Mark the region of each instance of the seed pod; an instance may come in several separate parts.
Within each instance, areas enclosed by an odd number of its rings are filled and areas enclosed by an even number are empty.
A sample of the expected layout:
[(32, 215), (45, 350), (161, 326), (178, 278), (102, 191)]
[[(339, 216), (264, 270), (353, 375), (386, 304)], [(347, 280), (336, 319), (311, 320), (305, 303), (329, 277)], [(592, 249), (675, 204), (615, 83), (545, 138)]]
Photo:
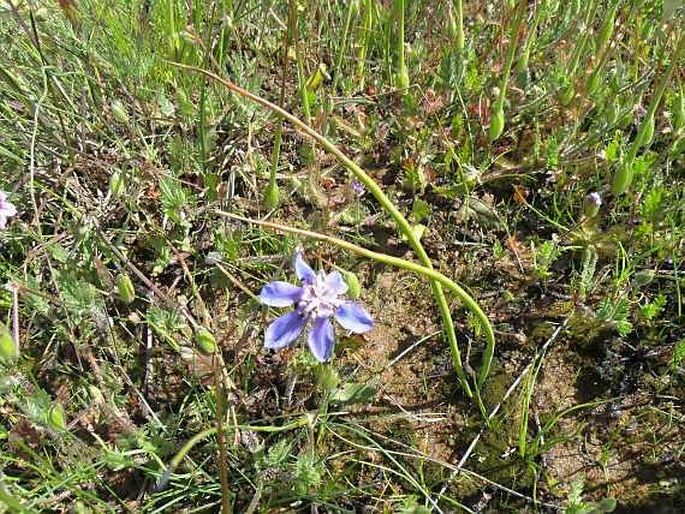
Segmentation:
[(409, 77), (406, 68), (404, 68), (397, 74), (396, 79), (397, 87), (400, 89), (407, 89), (409, 86)]
[(526, 71), (529, 64), (530, 50), (527, 46), (521, 54), (517, 63), (517, 70), (522, 73)]
[(358, 277), (354, 273), (347, 271), (343, 271), (343, 276), (346, 283), (348, 287), (347, 295), (354, 300), (360, 297), (361, 288), (360, 283)]
[(116, 197), (120, 197), (124, 190), (125, 185), (124, 174), (119, 170), (115, 170), (110, 177), (110, 181), (109, 188), (112, 195)]
[(675, 98), (675, 104), (673, 110), (673, 122), (675, 131), (678, 132), (685, 128), (685, 91), (681, 90), (679, 95)]
[(565, 107), (569, 106), (575, 97), (575, 91), (574, 86), (570, 85), (560, 94), (560, 103)]
[[(645, 147), (650, 145), (652, 141), (655, 129), (655, 121), (654, 116), (647, 116), (643, 121), (644, 127), (641, 127), (638, 133), (639, 140), (638, 147)], [(640, 138), (640, 133), (642, 135)]]
[(279, 205), (280, 197), (280, 193), (278, 185), (275, 181), (271, 181), (267, 187), (264, 196), (264, 203), (265, 207), (269, 210), (275, 209)]
[(0, 323), (0, 362), (7, 365), (14, 363), (19, 358), (19, 347), (7, 328), (1, 321)]
[(491, 117), (488, 133), (489, 141), (492, 142), (496, 141), (501, 135), (503, 131), (504, 127), (504, 116), (503, 109), (500, 105), (500, 107), (496, 107)]
[(135, 299), (136, 295), (133, 283), (128, 275), (123, 273), (118, 276), (116, 283), (119, 297), (124, 303), (128, 304), (132, 303)]
[(629, 187), (632, 180), (633, 171), (632, 170), (632, 163), (627, 162), (623, 163), (620, 163), (614, 174), (612, 185), (612, 192), (616, 195), (623, 194)]
[[(448, 4), (447, 19), (447, 31), (450, 41), (457, 41), (458, 37), (458, 28), (457, 24), (453, 10), (454, 8), (452, 4)], [(457, 44), (457, 49), (462, 49)]]
[(605, 110), (605, 122), (609, 125), (613, 125), (617, 122), (619, 114), (619, 107), (617, 102), (615, 99), (609, 101)]
[(128, 113), (124, 105), (121, 101), (117, 99), (112, 102), (111, 107), (112, 112), (116, 120), (123, 124), (128, 124), (129, 119)]
[(214, 354), (217, 350), (217, 346), (215, 338), (212, 333), (205, 329), (203, 328), (196, 331), (196, 339), (197, 345), (201, 352), (206, 355), (210, 355)]
[(611, 14), (606, 20), (597, 36), (597, 49), (602, 50), (612, 36), (615, 22), (615, 16), (616, 12), (613, 8)]
[(66, 429), (66, 416), (63, 408), (61, 404), (54, 402), (50, 407), (47, 413), (47, 424), (53, 429), (58, 431), (62, 431)]
[(599, 84), (600, 80), (600, 74), (601, 76), (600, 70), (596, 69), (591, 75), (588, 81), (587, 88), (587, 90), (588, 94), (592, 94), (597, 88)]

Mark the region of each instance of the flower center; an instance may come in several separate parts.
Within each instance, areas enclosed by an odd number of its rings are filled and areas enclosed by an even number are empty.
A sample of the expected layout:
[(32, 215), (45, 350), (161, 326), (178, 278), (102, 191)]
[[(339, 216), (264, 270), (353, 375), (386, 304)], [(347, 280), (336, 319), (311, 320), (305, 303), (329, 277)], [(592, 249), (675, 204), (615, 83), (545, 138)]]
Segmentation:
[(326, 284), (324, 272), (319, 271), (312, 282), (303, 286), (301, 298), (298, 304), (298, 310), (306, 317), (311, 320), (324, 317), (331, 317), (342, 302), (337, 297), (338, 295)]

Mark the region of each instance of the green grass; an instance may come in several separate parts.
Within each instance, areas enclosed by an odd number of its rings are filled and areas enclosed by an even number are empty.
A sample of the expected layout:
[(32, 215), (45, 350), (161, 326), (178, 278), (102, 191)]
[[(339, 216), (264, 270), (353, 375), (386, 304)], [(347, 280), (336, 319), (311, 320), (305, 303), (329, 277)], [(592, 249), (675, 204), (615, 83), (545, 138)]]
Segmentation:
[[(4, 1), (0, 3), (0, 186), (20, 212), (0, 234), (0, 311), (0, 512), (257, 512), (315, 510), (322, 512), (515, 512), (554, 509), (570, 512), (646, 511), (679, 512), (684, 502), (681, 479), (684, 376), (685, 106), (683, 10), (674, 2), (616, 0), (580, 2), (231, 1)], [(256, 295), (269, 280), (292, 280), (291, 255), (301, 245), (313, 265), (352, 272), (361, 285), (361, 300), (376, 319), (376, 329), (361, 338), (338, 332), (335, 359), (323, 367), (301, 345), (275, 353), (262, 349), (263, 330), (278, 312), (260, 306)], [(598, 213), (588, 208), (586, 196), (595, 191), (603, 198)], [(351, 190), (353, 178), (367, 186), (362, 196)]]

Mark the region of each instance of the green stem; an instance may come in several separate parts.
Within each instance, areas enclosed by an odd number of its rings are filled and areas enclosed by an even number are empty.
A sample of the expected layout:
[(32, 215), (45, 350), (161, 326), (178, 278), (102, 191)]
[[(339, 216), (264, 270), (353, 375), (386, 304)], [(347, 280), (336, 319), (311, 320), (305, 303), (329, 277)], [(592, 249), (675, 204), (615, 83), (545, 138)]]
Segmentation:
[(357, 55), (357, 67), (356, 72), (360, 87), (364, 87), (365, 78), (364, 74), (366, 57), (368, 52), (369, 38), (373, 23), (373, 18), (374, 0), (365, 0), (362, 28), (361, 41)]
[[(308, 125), (282, 108), (257, 95), (256, 95), (213, 73), (196, 67), (178, 63), (171, 63), (179, 67), (202, 74), (222, 84), (230, 90), (263, 106), (278, 114), (290, 122), (298, 129), (318, 143), (331, 154), (357, 178), (377, 200), (393, 219), (416, 253), (423, 266), (432, 270), (432, 263), (408, 221), (385, 194), (379, 186), (361, 167), (348, 157), (336, 146)], [(443, 324), (448, 340), (456, 373), (465, 392), (469, 397), (473, 397), (463, 366), (450, 310), (439, 280), (431, 280), (431, 288), (441, 313)], [(480, 318), (486, 338), (486, 350), (484, 354), (477, 382), (479, 388), (487, 378), (492, 362), (495, 343), (494, 332), (488, 319), (474, 300), (463, 291), (463, 295), (469, 299), (463, 303)]]
[(525, 3), (521, 1), (521, 6), (516, 15), (514, 22), (504, 68), (502, 74), (502, 79), (500, 87), (499, 95), (495, 109), (503, 109), (507, 86), (509, 77), (515, 56), (520, 30), (521, 24), (523, 20), (525, 12)]
[(405, 40), (405, 4), (404, 0), (395, 0), (395, 11), (394, 13), (395, 19), (398, 25), (398, 31), (395, 43), (395, 49), (397, 56), (397, 65), (396, 74), (397, 86), (402, 89), (406, 89), (409, 85), (408, 72), (406, 68), (404, 44)]

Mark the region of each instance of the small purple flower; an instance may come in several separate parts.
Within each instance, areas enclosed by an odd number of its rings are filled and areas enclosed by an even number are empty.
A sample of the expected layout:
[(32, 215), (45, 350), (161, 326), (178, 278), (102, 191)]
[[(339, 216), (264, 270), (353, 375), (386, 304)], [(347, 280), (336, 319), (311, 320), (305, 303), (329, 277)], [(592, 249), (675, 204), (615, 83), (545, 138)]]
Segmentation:
[(373, 329), (373, 322), (369, 314), (355, 302), (341, 298), (347, 291), (348, 287), (341, 274), (335, 270), (327, 274), (321, 270), (317, 273), (305, 262), (301, 251), (296, 251), (294, 259), (294, 265), (297, 277), (302, 281), (301, 287), (282, 281), (275, 281), (263, 286), (259, 298), (263, 304), (274, 307), (285, 307), (295, 304), (295, 310), (278, 318), (267, 327), (265, 334), (265, 347), (269, 349), (278, 349), (288, 346), (298, 338), (306, 326), (310, 327), (307, 339), (309, 348), (317, 360), (321, 362), (328, 361), (332, 355), (335, 342), (334, 331), (330, 318), (335, 318), (342, 327), (354, 333), (363, 333)]
[(0, 229), (4, 229), (6, 226), (8, 218), (16, 215), (17, 211), (16, 207), (11, 203), (7, 199), (7, 195), (4, 191), (0, 191)]
[(362, 196), (366, 191), (366, 189), (362, 183), (359, 180), (355, 179), (350, 183), (350, 188), (354, 194), (358, 196)]
[(602, 205), (602, 199), (599, 193), (595, 192), (592, 192), (585, 196), (584, 213), (587, 217), (592, 218), (598, 214), (599, 210)]

